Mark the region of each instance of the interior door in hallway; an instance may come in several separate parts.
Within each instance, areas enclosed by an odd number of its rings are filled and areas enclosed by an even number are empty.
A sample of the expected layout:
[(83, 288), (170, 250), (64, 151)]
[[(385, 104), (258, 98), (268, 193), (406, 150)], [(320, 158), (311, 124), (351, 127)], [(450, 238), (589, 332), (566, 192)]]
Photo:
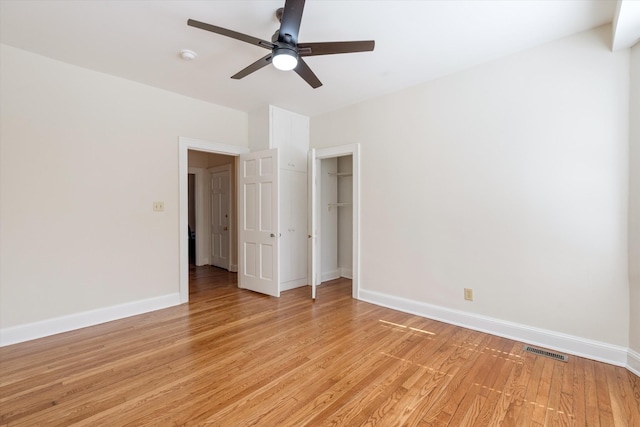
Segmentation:
[(231, 171), (229, 165), (218, 167), (210, 168), (211, 206), (211, 265), (229, 270), (230, 264), (230, 177)]
[(240, 155), (238, 175), (239, 205), (239, 287), (278, 297), (280, 296), (279, 275), (278, 239), (279, 235), (278, 162), (278, 150), (274, 148)]

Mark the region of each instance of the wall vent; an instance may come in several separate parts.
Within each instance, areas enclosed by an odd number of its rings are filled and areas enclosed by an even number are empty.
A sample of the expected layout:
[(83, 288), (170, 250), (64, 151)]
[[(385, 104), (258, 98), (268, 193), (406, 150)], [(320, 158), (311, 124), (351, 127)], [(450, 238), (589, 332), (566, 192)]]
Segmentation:
[(543, 356), (562, 361), (564, 362), (568, 362), (568, 356), (563, 354), (553, 352), (541, 349), (527, 345), (524, 346), (524, 351)]

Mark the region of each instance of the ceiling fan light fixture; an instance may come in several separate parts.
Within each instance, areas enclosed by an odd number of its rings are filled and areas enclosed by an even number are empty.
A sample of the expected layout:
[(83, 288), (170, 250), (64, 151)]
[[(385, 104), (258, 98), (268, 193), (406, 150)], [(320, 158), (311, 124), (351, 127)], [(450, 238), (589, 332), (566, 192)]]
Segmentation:
[(287, 71), (292, 70), (296, 68), (298, 61), (297, 54), (294, 49), (286, 48), (278, 48), (274, 50), (272, 61), (274, 67), (280, 70)]

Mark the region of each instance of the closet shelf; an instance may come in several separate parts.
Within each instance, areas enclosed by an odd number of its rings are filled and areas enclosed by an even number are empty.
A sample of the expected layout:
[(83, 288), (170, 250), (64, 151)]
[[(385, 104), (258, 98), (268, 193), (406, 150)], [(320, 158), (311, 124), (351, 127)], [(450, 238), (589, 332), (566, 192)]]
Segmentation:
[(330, 209), (333, 207), (339, 207), (352, 206), (352, 203), (329, 203), (328, 206), (329, 210)]

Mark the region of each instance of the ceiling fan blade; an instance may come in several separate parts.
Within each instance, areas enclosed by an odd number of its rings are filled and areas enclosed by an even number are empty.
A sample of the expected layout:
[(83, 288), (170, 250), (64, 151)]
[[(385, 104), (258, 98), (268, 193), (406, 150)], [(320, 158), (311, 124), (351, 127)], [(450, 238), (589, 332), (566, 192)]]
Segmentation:
[(297, 44), (298, 35), (304, 7), (305, 0), (286, 0), (281, 21), (278, 41), (284, 42), (285, 41), (290, 42), (285, 40), (285, 33), (291, 36), (290, 43)]
[(269, 54), (264, 57), (253, 63), (237, 73), (230, 78), (234, 79), (241, 79), (254, 72), (272, 63), (272, 54)]
[(298, 58), (297, 66), (293, 70), (308, 83), (311, 87), (315, 89), (323, 85), (317, 77), (302, 58)]
[(304, 43), (298, 43), (298, 52), (299, 56), (312, 56), (338, 54), (371, 51), (373, 51), (375, 46), (375, 41), (371, 40), (366, 41), (354, 41), (332, 42)]
[(198, 28), (235, 39), (251, 44), (271, 50), (276, 46), (271, 42), (241, 33), (231, 30), (216, 26), (191, 19), (188, 19), (187, 24), (190, 26)]

